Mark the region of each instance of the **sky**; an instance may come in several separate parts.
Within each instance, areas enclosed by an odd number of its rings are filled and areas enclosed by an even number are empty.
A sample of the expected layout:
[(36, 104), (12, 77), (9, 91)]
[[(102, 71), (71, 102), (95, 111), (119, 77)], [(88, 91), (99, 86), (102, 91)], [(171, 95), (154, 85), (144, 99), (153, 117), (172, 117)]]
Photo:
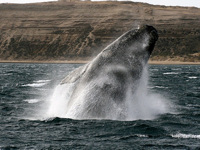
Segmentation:
[[(133, 0), (131, 1), (138, 2), (142, 2), (158, 5), (174, 6), (182, 6), (199, 7), (200, 9), (200, 0)], [(0, 3), (30, 3), (37, 2), (52, 1), (58, 1), (56, 0), (0, 0)]]

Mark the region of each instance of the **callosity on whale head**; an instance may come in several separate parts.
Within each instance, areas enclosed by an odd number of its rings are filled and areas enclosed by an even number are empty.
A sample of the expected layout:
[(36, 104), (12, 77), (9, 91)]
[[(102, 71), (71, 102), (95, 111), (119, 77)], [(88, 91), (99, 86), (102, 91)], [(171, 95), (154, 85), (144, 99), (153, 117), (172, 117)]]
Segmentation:
[[(98, 118), (102, 119), (118, 119), (127, 117), (128, 105), (131, 95), (133, 98), (135, 93), (138, 89), (138, 87), (141, 83), (141, 78), (145, 68), (148, 60), (153, 50), (158, 37), (156, 29), (151, 26), (146, 25), (137, 29), (133, 29), (125, 33), (108, 46), (95, 58), (87, 64), (75, 70), (63, 79), (61, 85), (70, 83), (74, 83), (74, 87), (68, 100), (67, 106), (67, 116), (71, 118), (82, 119), (94, 119)], [(134, 101), (134, 97), (133, 99), (130, 101)]]
[(127, 58), (131, 60), (131, 58), (134, 59), (138, 60), (138, 59), (142, 58), (147, 62), (149, 58), (149, 57), (153, 50), (156, 42), (158, 38), (158, 36), (157, 32), (155, 28), (151, 26), (146, 25), (144, 26), (143, 26), (138, 29), (134, 29), (127, 32), (121, 36), (115, 41), (107, 47), (102, 51), (103, 56), (107, 56), (109, 57), (111, 56), (119, 58), (125, 57), (126, 60)]

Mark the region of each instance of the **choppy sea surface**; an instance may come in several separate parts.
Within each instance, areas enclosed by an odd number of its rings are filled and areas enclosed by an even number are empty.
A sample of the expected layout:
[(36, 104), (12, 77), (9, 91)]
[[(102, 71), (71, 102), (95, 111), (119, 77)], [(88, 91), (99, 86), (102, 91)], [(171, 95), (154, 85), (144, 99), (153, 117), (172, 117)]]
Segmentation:
[(158, 93), (164, 97), (173, 105), (172, 112), (162, 114), (153, 119), (149, 120), (117, 121), (119, 120), (76, 120), (65, 118), (42, 118), (41, 114), (46, 112), (42, 109), (51, 96), (56, 86), (70, 71), (80, 66), (80, 64), (37, 64), (1, 63), (0, 66), (0, 149), (96, 149), (154, 149), (181, 149), (200, 149), (200, 65), (149, 65), (149, 90), (155, 93)]

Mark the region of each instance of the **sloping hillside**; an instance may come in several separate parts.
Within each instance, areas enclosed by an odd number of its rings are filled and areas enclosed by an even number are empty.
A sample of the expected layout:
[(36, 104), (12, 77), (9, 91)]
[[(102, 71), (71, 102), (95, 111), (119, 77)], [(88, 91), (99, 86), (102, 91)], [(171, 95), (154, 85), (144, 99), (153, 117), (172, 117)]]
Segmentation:
[(159, 31), (159, 41), (158, 41), (152, 56), (152, 60), (166, 60), (193, 61), (200, 61), (200, 9), (196, 8), (155, 6), (141, 3), (127, 2), (53, 2), (49, 3), (27, 4), (20, 5), (14, 4), (0, 4), (0, 60), (73, 60), (86, 60), (100, 52), (106, 45), (131, 28), (135, 28), (141, 24), (146, 24), (153, 25)]

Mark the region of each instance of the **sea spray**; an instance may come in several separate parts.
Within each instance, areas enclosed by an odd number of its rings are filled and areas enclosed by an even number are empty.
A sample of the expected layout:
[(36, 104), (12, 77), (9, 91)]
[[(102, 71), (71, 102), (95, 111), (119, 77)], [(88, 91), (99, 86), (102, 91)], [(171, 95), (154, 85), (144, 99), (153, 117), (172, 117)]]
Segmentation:
[[(147, 62), (158, 38), (157, 30), (151, 26), (146, 25), (136, 29), (132, 29), (121, 36), (108, 46), (89, 63), (84, 66), (77, 69), (68, 75), (55, 90), (55, 91), (49, 101), (49, 108), (47, 114), (51, 117), (63, 117), (77, 119), (101, 119), (124, 120), (151, 119), (155, 118), (158, 115), (167, 112), (167, 108), (161, 97), (148, 92), (148, 73), (146, 65)], [(74, 87), (71, 85), (68, 83), (74, 83)]]
[(151, 92), (148, 91), (148, 68), (146, 65), (143, 70), (142, 76), (138, 82), (139, 82), (137, 89), (133, 94), (130, 90), (127, 94), (128, 94), (127, 102), (128, 112), (127, 120), (139, 120), (137, 119), (147, 120), (156, 118), (158, 115), (163, 114), (169, 112), (169, 108), (168, 101), (159, 94), (158, 94)]
[[(140, 119), (144, 120), (155, 119), (158, 115), (163, 114), (169, 112), (169, 108), (168, 101), (159, 94), (153, 93), (148, 91), (148, 67), (144, 67), (142, 74), (142, 77), (138, 80), (138, 84), (135, 92), (132, 92), (132, 85), (128, 85), (129, 87), (127, 91), (125, 100), (121, 103), (116, 103), (112, 98), (108, 99), (104, 99), (104, 102), (99, 102), (97, 98), (90, 94), (92, 99), (86, 99), (86, 95), (93, 89), (94, 84), (89, 84), (85, 87), (78, 87), (82, 90), (76, 95), (75, 101), (74, 99), (73, 103), (70, 99), (73, 92), (75, 83), (66, 84), (58, 85), (55, 89), (50, 99), (49, 97), (48, 109), (46, 117), (50, 118), (53, 117), (67, 118), (78, 119), (100, 119), (123, 120), (136, 120)], [(102, 111), (104, 117), (103, 118), (87, 116), (87, 112), (94, 108), (97, 110), (100, 109), (100, 114)], [(108, 82), (109, 79), (105, 76), (101, 76), (98, 80), (100, 85), (102, 83)], [(95, 108), (99, 106), (100, 104), (101, 108)]]
[(53, 93), (51, 97), (49, 98), (48, 103), (48, 108), (47, 112), (46, 117), (50, 118), (52, 117), (56, 117), (65, 118), (66, 116), (69, 100), (71, 95), (73, 91), (74, 85), (73, 83), (69, 84), (64, 84), (60, 85), (60, 84), (55, 88)]
[[(74, 64), (15, 64), (11, 63), (7, 64), (2, 63), (0, 67), (2, 71), (0, 75), (1, 83), (1, 96), (0, 115), (1, 123), (0, 128), (1, 132), (0, 137), (0, 149), (67, 149), (76, 149), (77, 145), (81, 149), (101, 149), (133, 149), (199, 149), (199, 143), (200, 139), (199, 126), (200, 103), (199, 99), (200, 71), (200, 66), (196, 65), (150, 65), (150, 84), (148, 94), (152, 95), (152, 99), (156, 99), (153, 94), (163, 97), (170, 98), (176, 108), (172, 108), (178, 113), (166, 113), (153, 120), (148, 121), (144, 120), (127, 121), (97, 120), (76, 120), (63, 118), (45, 118), (44, 116), (48, 111), (39, 107), (49, 101), (53, 94), (54, 87), (62, 80), (66, 73), (74, 67), (81, 66)], [(22, 86), (33, 82), (38, 79), (50, 79), (51, 81), (42, 87)], [(163, 73), (172, 71), (180, 73), (176, 75), (163, 75)], [(152, 103), (151, 97), (147, 96), (147, 100), (151, 104), (156, 104), (160, 107), (158, 103)], [(29, 103), (32, 98), (40, 101), (34, 103)], [(7, 75), (11, 71), (19, 73), (15, 74)], [(187, 77), (198, 77), (195, 79), (190, 79)], [(160, 89), (156, 86), (165, 87)], [(50, 106), (46, 104), (43, 108)], [(28, 118), (33, 115), (32, 119)], [(51, 73), (56, 71), (56, 74)], [(156, 111), (155, 106), (152, 106)], [(44, 111), (41, 114), (40, 110)]]

